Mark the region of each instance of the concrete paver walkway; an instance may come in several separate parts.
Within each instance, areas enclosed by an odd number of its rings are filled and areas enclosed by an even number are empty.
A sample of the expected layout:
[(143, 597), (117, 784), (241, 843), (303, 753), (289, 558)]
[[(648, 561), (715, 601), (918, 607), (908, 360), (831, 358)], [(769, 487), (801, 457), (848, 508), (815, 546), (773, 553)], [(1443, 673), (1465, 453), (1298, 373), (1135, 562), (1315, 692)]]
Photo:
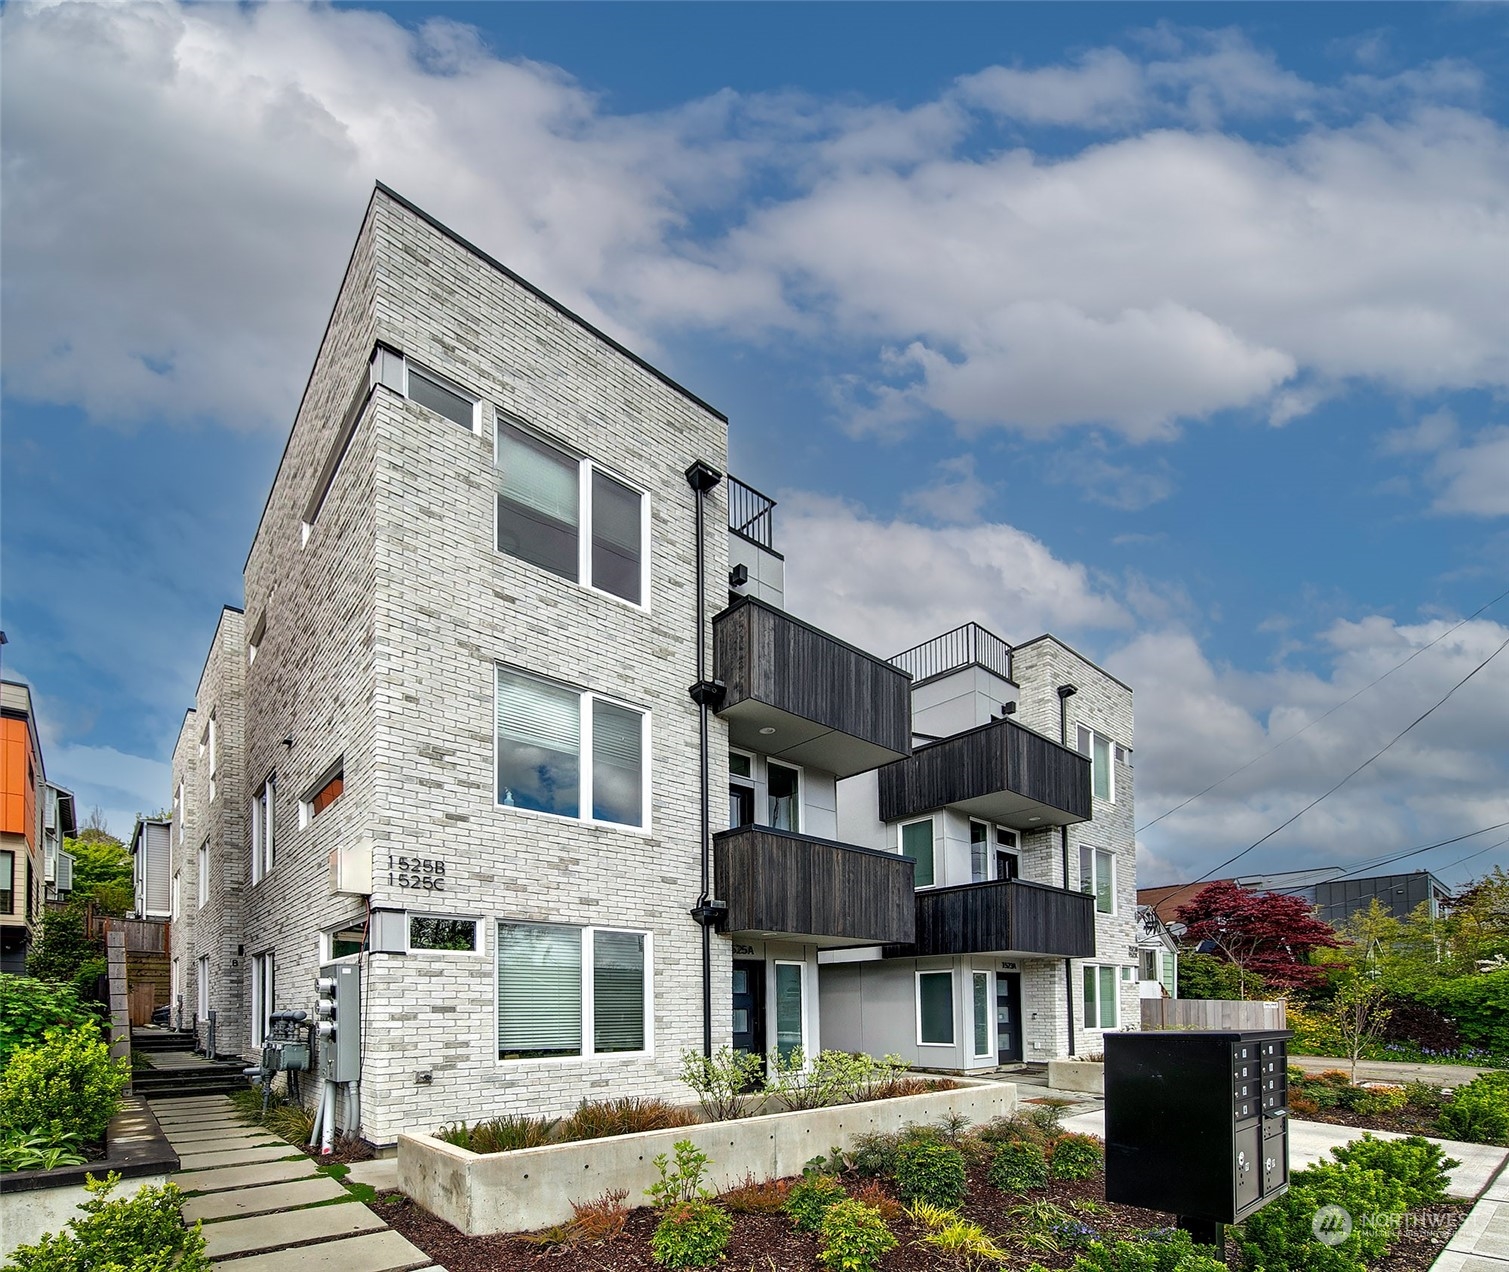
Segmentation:
[(352, 1272), (443, 1272), (423, 1252), (385, 1225), (382, 1219), (333, 1178), (318, 1171), (317, 1163), (293, 1146), (244, 1121), (226, 1096), (156, 1099), (151, 1106), (182, 1164), (171, 1180), (188, 1195), (182, 1211), (187, 1222), (202, 1221), (207, 1253), (218, 1272), (282, 1272), (290, 1268)]

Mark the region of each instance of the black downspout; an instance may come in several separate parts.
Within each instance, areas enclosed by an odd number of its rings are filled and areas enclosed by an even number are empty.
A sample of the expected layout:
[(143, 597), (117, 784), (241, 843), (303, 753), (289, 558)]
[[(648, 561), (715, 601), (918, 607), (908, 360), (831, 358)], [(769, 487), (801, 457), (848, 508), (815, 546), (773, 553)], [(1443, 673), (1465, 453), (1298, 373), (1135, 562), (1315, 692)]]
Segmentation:
[[(1074, 981), (1072, 959), (1065, 959), (1066, 1017), (1068, 1054), (1073, 1057), (1076, 1053), (1074, 1018)], [(1073, 684), (1063, 684), (1056, 689), (1060, 700), (1060, 720), (1061, 744), (1067, 746), (1067, 700), (1078, 691)], [(1067, 824), (1060, 827), (1063, 887), (1069, 889), (1069, 849)]]
[(712, 1056), (712, 996), (711, 931), (726, 912), (726, 904), (712, 899), (710, 805), (709, 711), (721, 704), (726, 689), (722, 682), (707, 677), (705, 571), (705, 495), (722, 480), (722, 474), (701, 461), (696, 461), (685, 470), (686, 479), (695, 493), (695, 584), (697, 678), (688, 693), (699, 708), (700, 776), (700, 834), (701, 888), (696, 904), (690, 912), (701, 927), (703, 1034), (703, 1055)]

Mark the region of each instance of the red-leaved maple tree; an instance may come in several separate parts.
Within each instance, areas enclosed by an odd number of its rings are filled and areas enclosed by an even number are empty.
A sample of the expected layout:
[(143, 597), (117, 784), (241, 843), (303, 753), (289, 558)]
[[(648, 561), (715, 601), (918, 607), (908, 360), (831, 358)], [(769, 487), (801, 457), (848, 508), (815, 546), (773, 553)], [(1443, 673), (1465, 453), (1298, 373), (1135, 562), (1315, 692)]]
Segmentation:
[(1315, 985), (1324, 975), (1324, 969), (1308, 962), (1312, 949), (1337, 948), (1341, 943), (1332, 927), (1315, 917), (1312, 903), (1297, 896), (1249, 890), (1229, 881), (1212, 883), (1178, 909), (1178, 919), (1186, 926), (1185, 940), (1192, 944), (1210, 943), (1212, 953), (1238, 967), (1242, 995), (1246, 998), (1248, 978), (1260, 978), (1267, 986), (1279, 991)]

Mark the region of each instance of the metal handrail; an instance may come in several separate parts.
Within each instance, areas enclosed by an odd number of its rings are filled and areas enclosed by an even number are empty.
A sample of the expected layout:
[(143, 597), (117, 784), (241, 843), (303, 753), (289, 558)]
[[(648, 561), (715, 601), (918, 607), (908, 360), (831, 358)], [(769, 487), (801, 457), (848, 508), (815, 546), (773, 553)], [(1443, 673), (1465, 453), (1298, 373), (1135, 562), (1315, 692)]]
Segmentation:
[(891, 657), (891, 664), (910, 673), (916, 683), (969, 665), (978, 665), (1011, 681), (1011, 646), (1001, 638), (971, 621)]
[(728, 520), (729, 529), (749, 539), (765, 549), (773, 551), (773, 511), (777, 502), (730, 475), (727, 480)]

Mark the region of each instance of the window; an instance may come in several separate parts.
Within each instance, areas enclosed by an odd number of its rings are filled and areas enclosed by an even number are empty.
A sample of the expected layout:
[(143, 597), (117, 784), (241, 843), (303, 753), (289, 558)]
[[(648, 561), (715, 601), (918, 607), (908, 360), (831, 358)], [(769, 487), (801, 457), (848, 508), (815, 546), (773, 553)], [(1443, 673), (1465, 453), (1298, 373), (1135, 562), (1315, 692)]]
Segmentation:
[(1081, 845), (1079, 849), (1080, 869), (1080, 890), (1095, 896), (1097, 913), (1115, 914), (1115, 880), (1114, 855), (1109, 851)]
[(171, 881), (170, 917), (175, 920), (179, 918), (181, 906), (181, 872), (174, 871)]
[(344, 787), (343, 756), (328, 768), (314, 784), (301, 802), (300, 819), (301, 826), (305, 826), (324, 811), (342, 795)]
[(934, 831), (932, 818), (903, 825), (900, 829), (901, 855), (911, 858), (915, 863), (915, 886), (919, 888), (933, 885), (935, 880), (934, 861)]
[(411, 950), (462, 952), (476, 952), (478, 925), (476, 919), (411, 915), (409, 922), (409, 946)]
[(176, 788), (174, 800), (174, 812), (177, 823), (177, 834), (179, 843), (183, 844), (184, 834), (184, 822), (186, 814), (184, 803), (185, 786), (181, 781)]
[(991, 1056), (990, 1020), (989, 973), (977, 972), (972, 973), (973, 991), (973, 1019), (974, 1053), (976, 1057)]
[(1078, 750), (1092, 760), (1092, 788), (1094, 797), (1114, 802), (1114, 772), (1111, 760), (1112, 744), (1108, 738), (1081, 725), (1077, 727)]
[(730, 751), (729, 756), (730, 784), (729, 827), (736, 827), (755, 824), (755, 786), (753, 780), (753, 770), (752, 757), (743, 753)]
[(500, 922), (498, 926), (498, 1056), (505, 1060), (648, 1052), (649, 938), (647, 933), (550, 925)]
[(215, 716), (212, 711), (207, 728), (208, 768), (209, 772), (208, 789), (208, 799), (214, 801), (216, 794), (216, 780), (218, 769), (218, 744), (217, 725)]
[(252, 1048), (260, 1048), (267, 1034), (271, 1014), (275, 1009), (275, 957), (272, 951), (253, 956), (252, 963), (251, 1042)]
[(971, 882), (980, 882), (988, 880), (990, 876), (989, 841), (989, 828), (986, 823), (970, 820), (970, 842)]
[(275, 815), (276, 811), (275, 776), (270, 775), (252, 798), (251, 813), (252, 883), (256, 883), (273, 868), (275, 861)]
[(248, 666), (252, 665), (255, 661), (266, 634), (267, 621), (265, 611), (257, 621), (250, 636), (248, 643)]
[(805, 1053), (804, 964), (777, 961), (775, 965), (776, 1019), (776, 1053), (783, 1061), (800, 1049)]
[(500, 412), (496, 427), (497, 509), (497, 549), (567, 579), (641, 605), (645, 587), (647, 521), (645, 497), (588, 461), (546, 443), (506, 420)]
[(475, 427), (475, 400), (451, 387), (435, 373), (423, 370), (406, 360), (406, 394), (409, 399), (431, 410), (472, 432)]
[(499, 804), (590, 821), (635, 826), (645, 826), (648, 714), (591, 693), (499, 667), (496, 678), (496, 739)]
[(360, 954), (366, 951), (368, 946), (366, 924), (364, 918), (357, 918), (343, 927), (325, 934), (329, 960), (334, 960)]
[(1083, 1022), (1086, 1029), (1116, 1029), (1118, 1021), (1118, 996), (1117, 969), (1112, 966), (1085, 965), (1083, 969), (1084, 999)]
[(797, 769), (771, 761), (767, 761), (768, 824), (773, 828), (796, 832), (800, 831), (800, 774)]
[(0, 851), (0, 913), (14, 914), (14, 885), (15, 853), (11, 851)]
[(954, 1045), (953, 975), (951, 971), (917, 973), (918, 1021), (918, 1041), (920, 1045)]
[(999, 880), (1008, 880), (1020, 878), (1020, 857), (1017, 850), (1019, 841), (1016, 832), (998, 826), (995, 831), (995, 877)]
[(1139, 972), (1140, 979), (1144, 981), (1154, 981), (1159, 978), (1158, 967), (1158, 950), (1143, 950), (1139, 952)]
[(209, 889), (209, 842), (207, 838), (198, 850), (197, 897), (197, 908), (203, 909), (207, 901)]
[(210, 984), (210, 957), (204, 954), (197, 959), (196, 1010), (196, 1019), (201, 1022), (208, 1021)]

